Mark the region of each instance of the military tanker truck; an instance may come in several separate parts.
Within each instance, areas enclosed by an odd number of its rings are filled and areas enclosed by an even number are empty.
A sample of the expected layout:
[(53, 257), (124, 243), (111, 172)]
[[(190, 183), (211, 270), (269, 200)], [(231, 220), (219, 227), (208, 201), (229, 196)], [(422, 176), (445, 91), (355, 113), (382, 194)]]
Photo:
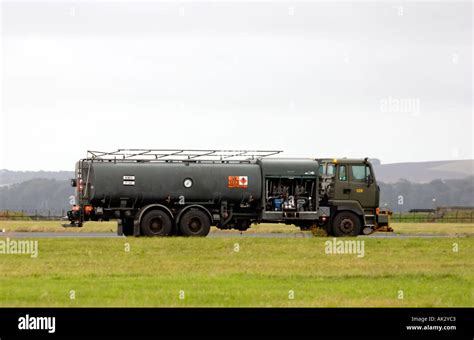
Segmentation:
[(247, 230), (252, 224), (265, 223), (292, 224), (304, 230), (312, 228), (323, 228), (329, 234), (336, 236), (355, 236), (361, 234), (369, 234), (380, 228), (389, 226), (389, 215), (379, 210), (379, 190), (371, 163), (366, 159), (318, 159), (314, 158), (294, 159), (273, 157), (282, 151), (263, 151), (120, 149), (112, 152), (88, 151), (87, 157), (77, 162), (75, 176), (70, 182), (76, 189), (76, 203), (67, 215), (71, 223), (63, 226), (81, 227), (85, 221), (99, 221), (118, 220), (118, 235), (169, 236), (173, 235), (194, 236), (207, 236), (212, 225), (222, 229)]

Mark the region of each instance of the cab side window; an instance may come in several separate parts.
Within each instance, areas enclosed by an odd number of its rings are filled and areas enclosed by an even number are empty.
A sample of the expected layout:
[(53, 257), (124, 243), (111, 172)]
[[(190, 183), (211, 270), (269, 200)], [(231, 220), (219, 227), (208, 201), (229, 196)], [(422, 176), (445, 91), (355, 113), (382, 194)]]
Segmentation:
[(351, 177), (352, 181), (357, 181), (362, 182), (366, 181), (367, 176), (370, 172), (370, 170), (367, 166), (363, 165), (352, 165), (351, 168)]
[(319, 175), (323, 175), (330, 176), (330, 177), (335, 176), (336, 167), (335, 165), (331, 163), (326, 163), (328, 164), (321, 164), (319, 168)]
[(340, 165), (339, 168), (339, 173), (338, 177), (340, 181), (347, 181), (346, 166), (344, 165)]
[(326, 174), (330, 176), (334, 176), (335, 174), (335, 165), (333, 164), (328, 164), (327, 167), (327, 172)]

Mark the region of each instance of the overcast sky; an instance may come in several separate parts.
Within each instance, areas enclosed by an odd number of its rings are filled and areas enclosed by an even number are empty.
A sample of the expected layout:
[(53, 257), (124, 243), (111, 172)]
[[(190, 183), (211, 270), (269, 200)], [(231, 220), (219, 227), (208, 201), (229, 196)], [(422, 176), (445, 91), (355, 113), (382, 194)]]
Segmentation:
[(87, 2), (2, 2), (2, 50), (0, 138), (0, 167), (15, 170), (73, 170), (75, 160), (85, 156), (88, 149), (147, 148), (284, 149), (286, 157), (379, 157), (383, 163), (473, 158), (472, 61), (472, 3), (349, 2), (329, 3), (285, 2), (239, 3)]

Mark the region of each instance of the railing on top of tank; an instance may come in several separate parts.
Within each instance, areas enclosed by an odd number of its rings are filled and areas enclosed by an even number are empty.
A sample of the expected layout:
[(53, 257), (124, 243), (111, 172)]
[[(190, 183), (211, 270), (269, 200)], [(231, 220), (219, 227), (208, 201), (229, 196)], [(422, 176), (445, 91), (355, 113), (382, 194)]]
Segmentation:
[(87, 159), (96, 160), (119, 161), (184, 161), (188, 160), (205, 161), (247, 161), (279, 154), (284, 151), (272, 150), (209, 150), (187, 149), (120, 149), (111, 152), (95, 151), (87, 151)]

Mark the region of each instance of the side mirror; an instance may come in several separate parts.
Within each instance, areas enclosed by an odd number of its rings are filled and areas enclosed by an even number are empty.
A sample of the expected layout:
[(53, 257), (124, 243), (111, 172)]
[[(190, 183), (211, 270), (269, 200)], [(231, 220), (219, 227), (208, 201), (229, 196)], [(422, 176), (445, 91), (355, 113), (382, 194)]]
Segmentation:
[(369, 187), (373, 182), (374, 184), (374, 177), (370, 174), (368, 174), (367, 177), (367, 183)]
[(77, 183), (76, 179), (72, 179), (71, 178), (70, 183), (72, 187), (76, 187), (77, 185)]

